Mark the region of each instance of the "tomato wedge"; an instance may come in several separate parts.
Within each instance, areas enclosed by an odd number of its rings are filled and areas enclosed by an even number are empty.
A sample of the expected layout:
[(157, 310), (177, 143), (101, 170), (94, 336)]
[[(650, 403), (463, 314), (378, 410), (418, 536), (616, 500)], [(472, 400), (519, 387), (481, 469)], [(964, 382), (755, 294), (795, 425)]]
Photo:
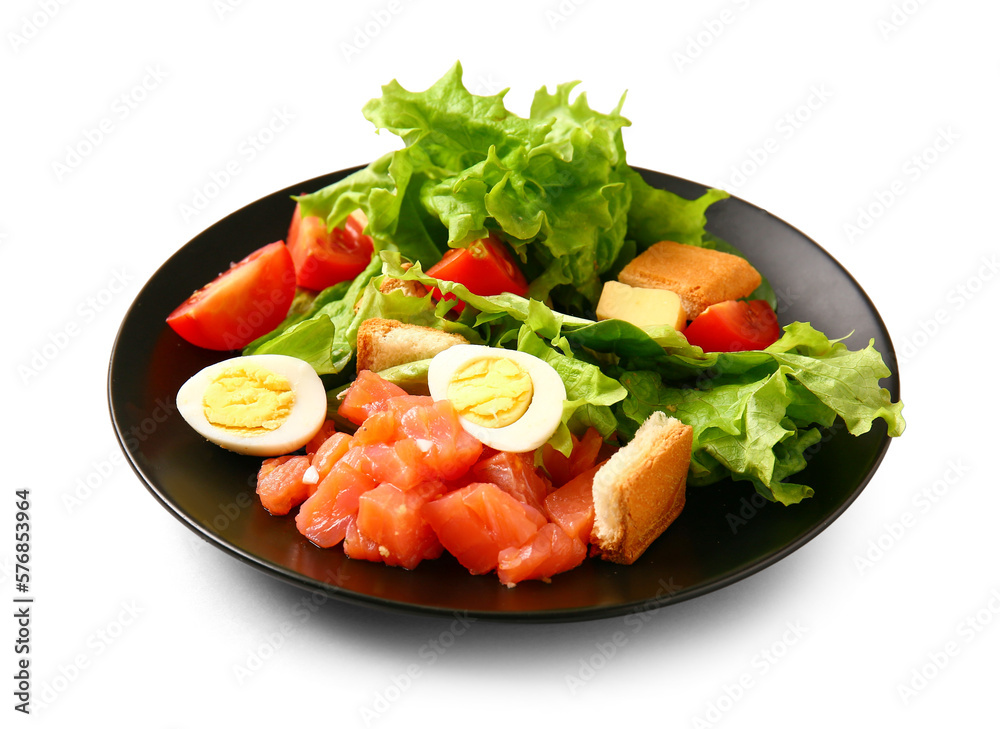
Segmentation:
[[(515, 263), (512, 256), (498, 239), (492, 235), (474, 242), (467, 248), (456, 248), (448, 250), (439, 262), (427, 269), (426, 273), (436, 278), (463, 284), (472, 293), (483, 296), (488, 296), (508, 292), (523, 296), (527, 296), (528, 288), (526, 279)], [(461, 303), (454, 308), (459, 312), (463, 305)], [(450, 293), (443, 298), (455, 298)], [(441, 293), (435, 289), (435, 295), (440, 297)]]
[(691, 344), (701, 347), (705, 352), (731, 352), (763, 349), (777, 341), (781, 332), (775, 313), (768, 303), (762, 300), (742, 301), (731, 300), (709, 306), (688, 325), (683, 334)]
[(167, 317), (167, 323), (183, 338), (194, 345), (215, 350), (229, 350), (240, 349), (274, 328), (284, 320), (295, 294), (296, 286), (294, 267), (291, 256), (283, 241), (278, 241), (258, 249), (220, 275), (214, 280), (193, 294)]
[(288, 247), (294, 262), (297, 282), (300, 287), (315, 290), (321, 290), (337, 283), (355, 278), (370, 262), (373, 251), (373, 240), (362, 232), (368, 221), (361, 211), (355, 211), (347, 218), (343, 227), (327, 230), (326, 222), (318, 216), (302, 216), (300, 207), (297, 203), (288, 234)]

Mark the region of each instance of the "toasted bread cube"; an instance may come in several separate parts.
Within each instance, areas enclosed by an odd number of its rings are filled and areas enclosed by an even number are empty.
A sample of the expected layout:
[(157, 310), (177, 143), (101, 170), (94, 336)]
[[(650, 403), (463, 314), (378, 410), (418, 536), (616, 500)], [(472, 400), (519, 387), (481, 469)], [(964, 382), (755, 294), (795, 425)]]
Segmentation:
[(456, 344), (468, 344), (466, 337), (432, 328), (379, 318), (372, 318), (362, 322), (359, 327), (357, 337), (357, 371), (368, 370), (377, 372), (399, 365), (418, 360), (431, 358), (438, 353)]
[(655, 244), (627, 264), (618, 276), (619, 281), (635, 287), (668, 289), (678, 294), (686, 312), (687, 319), (692, 320), (710, 305), (748, 296), (760, 285), (761, 276), (745, 259), (719, 251), (666, 241)]
[(694, 428), (657, 410), (639, 427), (633, 440), (614, 454), (595, 474), (593, 484), (595, 519), (591, 541), (598, 549), (603, 559), (622, 564), (632, 564), (658, 538), (683, 510), (686, 498), (686, 479), (690, 463)]

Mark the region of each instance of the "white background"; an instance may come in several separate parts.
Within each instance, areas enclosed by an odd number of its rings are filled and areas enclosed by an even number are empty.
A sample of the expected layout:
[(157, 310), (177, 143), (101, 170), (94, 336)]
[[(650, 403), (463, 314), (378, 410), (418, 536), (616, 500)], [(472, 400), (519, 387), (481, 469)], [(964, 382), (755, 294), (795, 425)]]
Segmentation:
[[(1000, 622), (993, 377), (998, 245), (989, 220), (996, 202), (1000, 6), (990, 2), (722, 0), (706, 3), (571, 2), (486, 4), (403, 0), (348, 3), (185, 0), (160, 4), (8, 0), (0, 14), (0, 249), (4, 284), (3, 373), (12, 390), (2, 405), (6, 479), (0, 514), (0, 599), (13, 599), (14, 489), (32, 488), (32, 672), (37, 722), (49, 727), (102, 718), (109, 727), (137, 718), (147, 727), (250, 725), (509, 725), (551, 711), (564, 723), (597, 726), (655, 715), (657, 726), (959, 725), (995, 705)], [(509, 86), (508, 106), (524, 114), (536, 87), (579, 78), (595, 109), (610, 109), (628, 88), (626, 144), (631, 163), (730, 189), (807, 232), (852, 272), (881, 311), (899, 352), (907, 428), (859, 500), (818, 538), (773, 567), (722, 591), (661, 610), (636, 632), (620, 618), (565, 625), (474, 624), (432, 665), (426, 648), (450, 630), (451, 622), (328, 603), (306, 620), (298, 620), (309, 594), (272, 579), (210, 547), (159, 506), (121, 459), (106, 411), (106, 368), (115, 333), (133, 298), (161, 263), (202, 228), (267, 193), (323, 173), (368, 161), (392, 147), (395, 138), (375, 135), (359, 109), (393, 77), (412, 90), (425, 88), (461, 58), (470, 90), (488, 94)], [(0, 645), (2, 724), (25, 720), (13, 712), (15, 623), (8, 617)], [(241, 169), (198, 214), (183, 216), (182, 209), (233, 159)], [(252, 160), (238, 150), (278, 113), (292, 118)], [(629, 637), (608, 660), (600, 655), (619, 630)], [(402, 690), (394, 688), (413, 664), (421, 674)], [(280, 624), (295, 626), (273, 650)]]

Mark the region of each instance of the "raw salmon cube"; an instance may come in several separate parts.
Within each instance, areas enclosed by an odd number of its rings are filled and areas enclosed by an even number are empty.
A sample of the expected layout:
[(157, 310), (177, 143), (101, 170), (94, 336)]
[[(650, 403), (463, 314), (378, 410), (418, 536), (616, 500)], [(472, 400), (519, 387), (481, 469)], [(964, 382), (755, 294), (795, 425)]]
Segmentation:
[[(568, 482), (572, 477), (570, 473), (570, 459), (558, 451), (549, 443), (543, 444), (543, 465), (551, 480), (552, 485), (557, 488)], [(571, 434), (574, 449), (578, 442), (576, 436)]]
[(345, 454), (352, 444), (352, 436), (339, 432), (334, 432), (321, 444), (313, 456), (311, 463), (316, 468), (318, 475), (317, 484), (327, 476), (335, 463)]
[[(571, 435), (573, 446), (569, 457), (563, 455), (557, 451), (547, 442), (543, 447), (543, 464), (555, 487), (564, 485), (577, 476), (593, 467), (602, 456), (602, 450), (613, 452), (616, 448), (610, 445), (605, 444), (601, 435), (595, 428), (589, 427), (582, 438), (578, 439), (575, 435)], [(607, 458), (611, 453), (605, 452), (603, 459)]]
[(450, 401), (434, 401), (427, 397), (409, 397), (405, 398), (393, 398), (388, 407), (397, 412), (399, 427), (398, 439), (410, 438), (422, 449), (421, 460), (434, 479), (451, 480), (461, 477), (480, 457), (483, 444), (464, 430)]
[(425, 407), (433, 405), (435, 401), (430, 396), (422, 395), (414, 395), (405, 394), (392, 397), (386, 404), (386, 409), (391, 410), (395, 413), (401, 422), (403, 415), (411, 410)]
[(545, 510), (543, 504), (545, 499), (551, 491), (550, 482), (533, 466), (533, 453), (523, 453), (495, 452), (494, 454), (477, 462), (471, 469), (476, 481), (493, 483), (518, 500), (541, 511)]
[(360, 534), (357, 527), (356, 517), (351, 517), (348, 522), (347, 530), (343, 543), (344, 552), (349, 557), (355, 559), (362, 559), (375, 562), (382, 562), (383, 558), (379, 550), (379, 545), (375, 542)]
[(518, 501), (495, 485), (487, 483), (473, 483), (427, 503), (421, 511), (443, 545), (460, 563), (474, 574), (486, 573), (496, 568), (501, 550), (511, 547), (519, 547), (534, 535), (546, 522), (545, 517), (537, 510)]
[(397, 436), (398, 422), (396, 413), (391, 410), (388, 409), (374, 413), (364, 421), (355, 433), (354, 437), (356, 445), (389, 444), (396, 440)]
[(305, 456), (287, 456), (265, 459), (258, 474), (256, 491), (264, 507), (273, 515), (285, 515), (294, 507), (306, 500), (311, 487), (303, 482), (303, 477), (309, 466), (309, 458)]
[(602, 463), (590, 468), (550, 494), (544, 501), (545, 512), (551, 521), (557, 524), (569, 535), (589, 543), (595, 516), (593, 494), (593, 482), (594, 476)]
[(435, 559), (442, 553), (442, 546), (434, 531), (421, 514), (421, 509), (426, 502), (442, 494), (444, 487), (440, 482), (432, 482), (404, 491), (389, 483), (384, 483), (360, 496), (356, 523), (359, 535), (378, 545), (378, 550), (386, 564), (412, 569), (424, 559)]
[(332, 420), (326, 420), (314, 437), (306, 444), (306, 451), (308, 456), (313, 456), (331, 435), (337, 432), (336, 423)]
[(584, 472), (591, 469), (597, 462), (601, 448), (604, 444), (603, 438), (595, 428), (590, 427), (573, 450), (570, 460), (570, 477), (574, 478)]
[(326, 548), (334, 546), (343, 540), (350, 520), (357, 514), (359, 497), (364, 493), (376, 487), (377, 483), (369, 477), (348, 465), (343, 457), (333, 467), (330, 472), (319, 484), (315, 492), (302, 505), (296, 517), (296, 525), (300, 533), (319, 546)]
[(387, 482), (405, 490), (432, 479), (432, 475), (423, 465), (420, 459), (421, 453), (419, 446), (412, 440), (406, 439), (390, 444), (373, 444), (351, 448), (344, 457), (350, 465), (379, 483)]
[[(533, 532), (547, 523), (546, 517), (540, 512), (532, 507), (518, 501), (494, 485), (487, 483), (480, 483), (480, 488), (472, 490), (462, 498), (464, 502), (493, 534), (497, 534), (503, 542), (520, 540), (522, 544)], [(531, 522), (535, 527), (522, 536), (523, 531), (520, 526), (522, 522)]]
[(549, 523), (544, 526), (526, 543), (520, 547), (513, 547), (502, 550), (499, 555), (498, 576), (502, 583), (511, 586), (523, 580), (534, 579), (548, 580), (552, 575), (575, 568), (583, 562), (587, 553), (587, 545), (581, 540), (569, 535), (557, 524)]
[(386, 403), (390, 398), (407, 394), (404, 390), (396, 385), (385, 380), (375, 373), (366, 370), (362, 370), (346, 392), (337, 413), (359, 427), (371, 414), (385, 409)]
[(450, 402), (445, 401), (435, 402), (431, 397), (407, 395), (399, 388), (383, 381), (376, 375), (369, 373), (359, 377), (347, 392), (339, 412), (352, 419), (364, 417), (351, 445), (365, 447), (354, 466), (379, 482), (388, 482), (404, 490), (426, 481), (451, 481), (464, 475), (481, 454), (483, 445), (464, 430)]

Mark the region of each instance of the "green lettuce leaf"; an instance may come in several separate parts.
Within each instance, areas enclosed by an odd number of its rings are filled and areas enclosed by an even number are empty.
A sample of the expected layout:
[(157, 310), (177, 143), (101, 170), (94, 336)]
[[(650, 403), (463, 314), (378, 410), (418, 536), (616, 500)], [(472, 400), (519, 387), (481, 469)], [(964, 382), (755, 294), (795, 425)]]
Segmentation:
[(550, 296), (558, 309), (586, 311), (598, 300), (603, 277), (635, 252), (635, 242), (626, 237), (632, 226), (643, 237), (660, 232), (664, 216), (677, 217), (669, 232), (677, 239), (702, 241), (705, 207), (726, 195), (714, 190), (694, 202), (651, 188), (627, 164), (620, 130), (630, 122), (620, 114), (623, 100), (607, 114), (593, 110), (582, 92), (571, 99), (576, 83), (560, 84), (553, 93), (544, 88), (537, 91), (526, 119), (509, 111), (503, 103), (506, 90), (492, 96), (475, 96), (463, 86), (461, 64), (457, 64), (425, 92), (410, 92), (394, 81), (382, 87), (382, 95), (364, 105), (364, 114), (376, 127), (400, 136), (405, 146), (388, 154), (358, 172), (322, 190), (298, 198), (304, 215), (321, 215), (330, 226), (340, 225), (353, 208), (365, 211), (377, 252), (396, 251), (429, 267), (450, 247), (463, 247), (490, 233), (498, 234), (520, 258), (534, 299), (545, 300)]
[[(892, 437), (903, 433), (902, 403), (892, 403), (890, 393), (877, 383), (890, 374), (872, 343), (862, 350), (850, 351), (843, 342), (832, 342), (805, 322), (786, 326), (784, 336), (764, 351), (711, 354), (690, 352), (683, 368), (702, 375), (675, 387), (667, 383), (661, 373), (677, 374), (676, 355), (649, 356), (649, 346), (631, 362), (641, 361), (645, 368), (622, 370), (619, 378), (630, 394), (618, 408), (620, 430), (630, 435), (654, 411), (659, 410), (682, 420), (694, 428), (693, 456), (689, 479), (693, 486), (710, 483), (727, 476), (752, 482), (762, 495), (786, 504), (795, 503), (813, 493), (808, 487), (788, 482), (787, 478), (805, 467), (804, 450), (818, 441), (819, 431), (812, 426), (830, 427), (840, 417), (854, 436), (868, 431), (875, 419), (884, 419)], [(621, 352), (628, 345), (609, 344), (609, 348)], [(600, 346), (600, 342), (591, 337), (589, 346)]]
[(710, 189), (697, 199), (688, 200), (674, 193), (650, 186), (637, 171), (629, 169), (627, 175), (632, 191), (633, 199), (628, 214), (628, 235), (638, 242), (640, 251), (655, 243), (666, 240), (689, 245), (703, 246), (707, 208), (713, 203), (728, 197), (728, 193), (717, 189)]

